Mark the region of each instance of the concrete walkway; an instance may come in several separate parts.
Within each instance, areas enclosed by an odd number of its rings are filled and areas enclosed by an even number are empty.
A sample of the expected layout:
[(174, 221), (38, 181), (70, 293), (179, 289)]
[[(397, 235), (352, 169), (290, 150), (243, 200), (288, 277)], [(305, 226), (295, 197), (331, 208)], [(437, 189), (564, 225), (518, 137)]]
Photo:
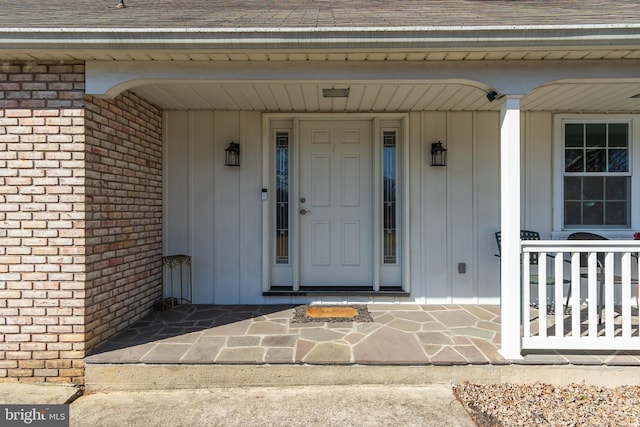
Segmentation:
[[(263, 387), (234, 387), (180, 390), (154, 390), (100, 393), (92, 393), (79, 397), (80, 390), (72, 386), (40, 384), (2, 383), (0, 387), (0, 404), (22, 405), (26, 409), (31, 405), (70, 404), (70, 427), (151, 426), (190, 426), (338, 426), (351, 425), (374, 426), (440, 426), (444, 425), (470, 427), (475, 425), (448, 385), (396, 386), (365, 385), (347, 386)], [(4, 425), (4, 414), (0, 414), (0, 425)]]
[(396, 426), (454, 426), (471, 427), (475, 425), (460, 403), (454, 397), (450, 386), (442, 385), (416, 386), (357, 386), (258, 387), (244, 388), (213, 388), (198, 390), (156, 390), (102, 393), (83, 396), (71, 405), (71, 427), (125, 426), (244, 426)]
[(16, 383), (0, 383), (0, 404), (13, 404), (17, 405), (30, 404), (69, 404), (81, 395), (81, 390), (75, 386), (69, 385), (58, 385), (42, 383), (43, 384)]

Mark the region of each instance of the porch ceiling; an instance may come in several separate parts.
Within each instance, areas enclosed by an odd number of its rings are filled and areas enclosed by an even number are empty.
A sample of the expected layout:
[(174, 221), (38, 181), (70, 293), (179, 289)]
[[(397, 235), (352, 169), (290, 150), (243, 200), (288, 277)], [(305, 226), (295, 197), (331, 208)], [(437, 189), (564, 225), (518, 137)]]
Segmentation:
[[(499, 111), (501, 102), (488, 102), (485, 91), (479, 88), (460, 84), (431, 83), (321, 84), (291, 82), (271, 83), (172, 82), (145, 84), (131, 89), (138, 95), (167, 110), (233, 110), (279, 112), (387, 112), (412, 111)], [(523, 111), (586, 112), (601, 113), (640, 113), (640, 98), (632, 97), (640, 93), (640, 81), (601, 83), (576, 82), (554, 83), (540, 87), (523, 97), (521, 107)], [(323, 98), (322, 89), (329, 87), (350, 87), (349, 98)]]

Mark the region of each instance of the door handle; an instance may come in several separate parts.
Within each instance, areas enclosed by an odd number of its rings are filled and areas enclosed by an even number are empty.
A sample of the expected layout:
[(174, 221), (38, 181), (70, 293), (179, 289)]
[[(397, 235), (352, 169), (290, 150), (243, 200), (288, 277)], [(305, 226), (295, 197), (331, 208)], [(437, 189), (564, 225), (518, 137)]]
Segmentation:
[(307, 214), (312, 212), (309, 210), (304, 209), (300, 209), (299, 213), (302, 215), (306, 215)]

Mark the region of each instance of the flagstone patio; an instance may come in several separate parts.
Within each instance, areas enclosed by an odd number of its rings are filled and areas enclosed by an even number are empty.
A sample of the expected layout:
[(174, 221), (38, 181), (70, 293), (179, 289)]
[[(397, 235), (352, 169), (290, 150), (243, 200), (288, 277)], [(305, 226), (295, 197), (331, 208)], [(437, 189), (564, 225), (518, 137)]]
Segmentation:
[[(568, 354), (529, 354), (517, 361), (505, 360), (498, 352), (500, 340), (500, 306), (484, 305), (432, 305), (376, 304), (367, 306), (373, 322), (316, 322), (298, 323), (294, 321), (295, 306), (263, 305), (259, 306), (201, 305), (181, 305), (172, 310), (154, 312), (100, 347), (84, 361), (91, 364), (259, 364), (346, 365), (492, 365), (527, 364), (640, 366), (640, 355), (626, 352), (602, 354), (579, 352)], [(537, 310), (532, 310), (532, 316), (537, 315)]]

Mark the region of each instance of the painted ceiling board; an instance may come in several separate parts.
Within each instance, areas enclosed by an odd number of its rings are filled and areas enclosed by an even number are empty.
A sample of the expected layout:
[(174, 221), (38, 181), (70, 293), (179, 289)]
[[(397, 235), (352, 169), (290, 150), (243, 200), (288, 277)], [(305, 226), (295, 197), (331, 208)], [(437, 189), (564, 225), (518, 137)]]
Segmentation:
[(389, 99), (385, 108), (385, 111), (409, 111), (409, 105), (415, 102), (415, 96), (420, 94), (415, 94), (416, 92), (420, 92), (424, 90), (424, 85), (414, 85), (400, 84), (396, 89), (393, 94)]
[(290, 102), (291, 102), (292, 110), (297, 111), (305, 111), (306, 107), (302, 89), (301, 89), (300, 85), (287, 85), (286, 88)]
[(486, 109), (486, 104), (490, 104), (484, 92), (476, 88), (465, 86), (461, 86), (448, 100), (446, 105), (443, 106), (444, 109), (454, 111), (463, 111), (468, 110), (469, 105), (478, 99), (482, 99), (482, 109)]
[[(215, 82), (161, 83), (147, 83), (131, 90), (139, 95), (164, 109), (206, 109), (262, 111), (309, 111), (389, 111), (479, 111), (500, 110), (500, 99), (490, 104), (481, 89), (463, 85), (437, 83), (403, 84), (393, 83), (351, 84), (349, 98), (322, 98), (322, 88), (331, 85), (308, 83), (223, 83)], [(629, 98), (640, 92), (640, 78), (638, 82), (584, 83), (556, 83), (543, 86), (522, 97), (522, 109), (536, 111), (571, 111), (620, 112), (630, 108), (637, 110), (640, 100)]]
[(271, 85), (271, 89), (274, 98), (276, 102), (276, 105), (273, 111), (292, 111), (292, 106), (286, 88), (282, 85)]
[(251, 107), (251, 110), (256, 111), (262, 111), (266, 109), (266, 107), (264, 103), (255, 89), (255, 85), (250, 85), (237, 85), (239, 91), (240, 91)]
[(346, 107), (348, 111), (356, 111), (360, 108), (361, 100), (364, 95), (365, 89), (365, 85), (359, 84), (355, 85), (350, 85), (350, 92)]
[(436, 84), (438, 85), (429, 85), (424, 93), (416, 103), (411, 108), (411, 110), (416, 111), (424, 111), (422, 110), (428, 111), (428, 106), (430, 105), (430, 101), (436, 97), (444, 90), (444, 85)]
[(357, 110), (362, 111), (373, 111), (373, 107), (376, 100), (381, 89), (381, 85), (377, 84), (372, 84), (370, 85), (366, 85), (358, 107)]
[(252, 110), (251, 103), (248, 101), (243, 92), (238, 86), (240, 86), (236, 84), (228, 84), (224, 85), (220, 85), (226, 93), (228, 97), (234, 101), (238, 106), (238, 110)]
[(200, 90), (210, 101), (211, 105), (217, 107), (212, 109), (230, 110), (234, 110), (238, 109), (238, 105), (228, 94), (221, 85), (217, 84), (209, 84), (205, 85), (202, 85)]
[(383, 85), (377, 95), (376, 99), (375, 99), (371, 108), (374, 111), (386, 111), (390, 100), (396, 92), (399, 86), (392, 84), (389, 85)]
[(437, 111), (445, 111), (449, 110), (448, 105), (448, 101), (455, 95), (459, 88), (458, 86), (448, 85), (444, 85), (443, 90), (435, 97), (430, 101), (430, 105), (434, 107), (432, 108)]
[(319, 101), (318, 103), (319, 96), (321, 96), (319, 86), (305, 84), (301, 86), (302, 97), (305, 105), (304, 111), (314, 112), (319, 110)]
[(267, 111), (277, 111), (276, 107), (277, 103), (274, 96), (270, 85), (254, 85), (254, 89), (256, 92), (257, 96), (259, 96)]

